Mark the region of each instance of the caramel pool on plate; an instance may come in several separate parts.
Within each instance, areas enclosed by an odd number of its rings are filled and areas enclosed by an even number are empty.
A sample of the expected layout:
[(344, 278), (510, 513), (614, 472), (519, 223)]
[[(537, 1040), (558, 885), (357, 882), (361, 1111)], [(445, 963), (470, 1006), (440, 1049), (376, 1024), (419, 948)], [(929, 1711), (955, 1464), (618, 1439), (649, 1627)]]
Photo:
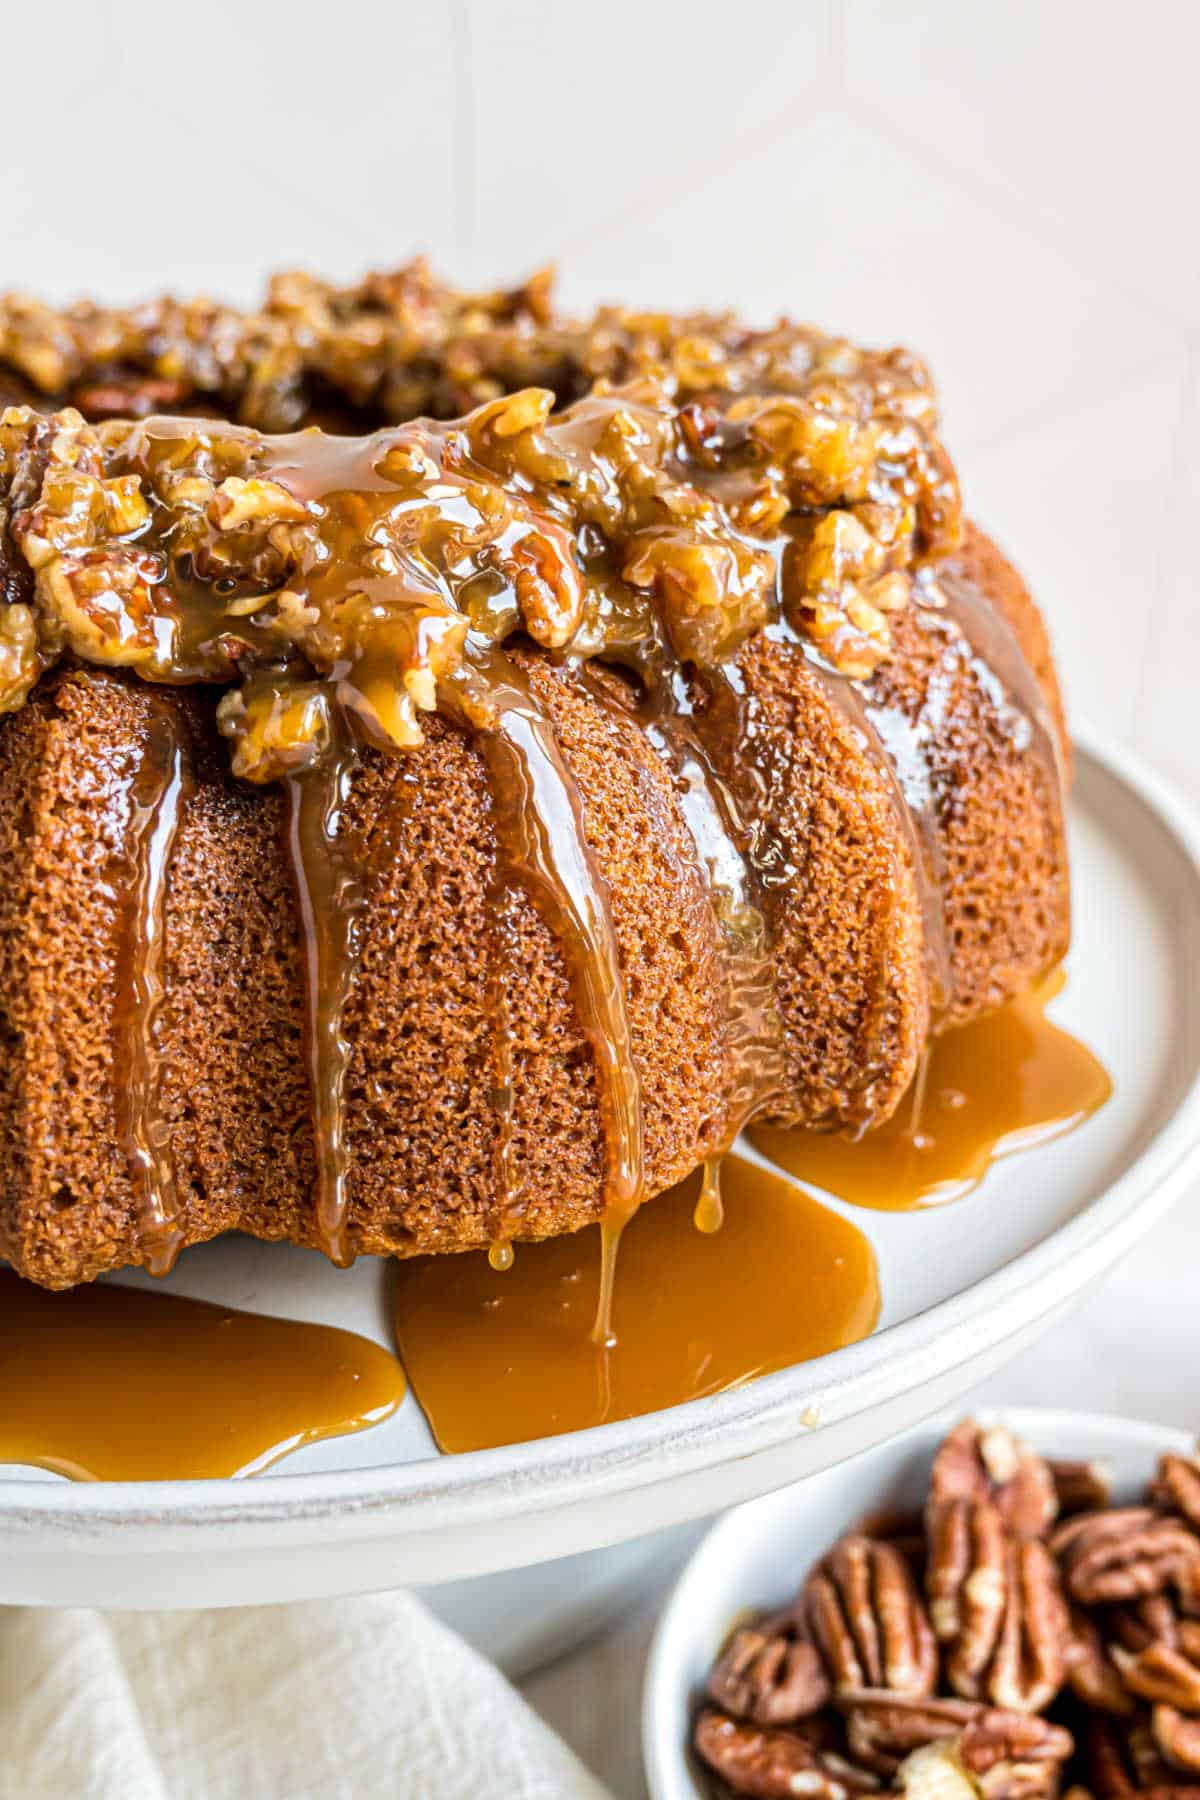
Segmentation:
[(1063, 986), (1058, 974), (1036, 992), (1013, 1001), (995, 1014), (932, 1039), (912, 1088), (890, 1121), (857, 1141), (818, 1132), (755, 1127), (747, 1135), (764, 1156), (797, 1177), (853, 1203), (873, 1208), (906, 1209), (958, 1199), (978, 1185), (995, 1159), (1048, 1142), (1075, 1128), (1100, 1108), (1112, 1094), (1109, 1074), (1087, 1046), (1045, 1016), (1045, 1006)]
[(511, 1268), (497, 1272), (484, 1253), (414, 1259), (396, 1266), (394, 1301), (397, 1342), (410, 1381), (443, 1450), (464, 1451), (513, 1443), (636, 1416), (741, 1385), (763, 1374), (824, 1354), (867, 1336), (878, 1318), (880, 1299), (874, 1251), (858, 1229), (780, 1176), (732, 1155), (723, 1168), (724, 1223), (714, 1234), (699, 1232), (693, 1222), (700, 1174), (646, 1204), (625, 1227), (620, 1246), (613, 1306), (614, 1348), (599, 1347), (591, 1340), (601, 1264), (598, 1227), (538, 1244), (517, 1246)]
[(254, 1473), (307, 1442), (369, 1428), (391, 1415), (404, 1397), (404, 1377), (395, 1357), (368, 1339), (330, 1327), (251, 1314), (174, 1295), (99, 1284), (60, 1293), (48, 1292), (0, 1269), (0, 1462), (30, 1464), (80, 1480), (184, 1479)]

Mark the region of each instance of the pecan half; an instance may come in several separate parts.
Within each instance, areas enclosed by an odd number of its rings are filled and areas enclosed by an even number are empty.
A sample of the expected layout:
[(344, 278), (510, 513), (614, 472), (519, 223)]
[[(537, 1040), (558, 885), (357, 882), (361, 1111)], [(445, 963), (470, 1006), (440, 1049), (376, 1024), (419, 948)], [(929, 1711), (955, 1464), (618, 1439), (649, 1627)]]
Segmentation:
[(1049, 1705), (1061, 1688), (1066, 1672), (1070, 1627), (1055, 1562), (1044, 1544), (1035, 1537), (1013, 1542), (1005, 1531), (999, 1509), (989, 1501), (956, 1500), (930, 1507), (927, 1588), (935, 1633), (947, 1647), (945, 1674), (953, 1690), (968, 1700), (988, 1699), (998, 1707), (1033, 1713)]
[(1193, 1654), (1194, 1649), (1200, 1646), (1200, 1626), (1195, 1622), (1180, 1620), (1168, 1596), (1162, 1593), (1149, 1595), (1129, 1603), (1108, 1608), (1106, 1616), (1107, 1626), (1112, 1639), (1128, 1650), (1138, 1653), (1153, 1643), (1164, 1643), (1176, 1648), (1182, 1646), (1187, 1654)]
[(802, 1636), (795, 1612), (788, 1610), (736, 1631), (708, 1678), (707, 1692), (716, 1705), (730, 1714), (766, 1726), (785, 1725), (818, 1712), (830, 1698), (830, 1685), (816, 1648)]
[(1070, 1689), (1085, 1706), (1121, 1717), (1131, 1716), (1135, 1710), (1134, 1701), (1108, 1646), (1096, 1622), (1079, 1608), (1072, 1608), (1070, 1614), (1071, 1634), (1066, 1653), (1066, 1678)]
[(937, 1742), (953, 1742), (962, 1765), (980, 1781), (1001, 1764), (1015, 1765), (1060, 1763), (1073, 1752), (1073, 1741), (1066, 1729), (1029, 1714), (990, 1707), (975, 1701), (894, 1695), (886, 1691), (864, 1691), (839, 1697), (838, 1705), (846, 1717), (847, 1745), (855, 1761), (890, 1779), (913, 1751)]
[(1074, 1741), (1069, 1731), (1042, 1718), (1004, 1709), (984, 1708), (964, 1730), (957, 1747), (963, 1765), (972, 1776), (986, 1800), (1022, 1800), (1027, 1797), (1056, 1795), (1063, 1766), (1074, 1750)]
[(1155, 1641), (1136, 1653), (1117, 1645), (1112, 1646), (1111, 1656), (1127, 1688), (1142, 1699), (1190, 1712), (1200, 1712), (1200, 1668), (1179, 1650), (1165, 1643)]
[(699, 1757), (722, 1778), (735, 1793), (763, 1800), (793, 1800), (800, 1794), (808, 1800), (849, 1800), (878, 1788), (878, 1780), (831, 1751), (818, 1747), (800, 1732), (781, 1728), (764, 1728), (740, 1721), (710, 1708), (700, 1713), (693, 1732), (693, 1743)]
[(1195, 1528), (1200, 1531), (1200, 1462), (1174, 1454), (1165, 1454), (1160, 1459), (1156, 1476), (1148, 1490), (1148, 1497), (1161, 1508), (1179, 1514)]
[(1079, 1515), (1057, 1528), (1050, 1546), (1059, 1559), (1065, 1585), (1071, 1597), (1085, 1605), (1119, 1602), (1162, 1592), (1172, 1585), (1189, 1594), (1197, 1584), (1200, 1567), (1200, 1541), (1180, 1519), (1158, 1515), (1149, 1508), (1132, 1507)]
[(1101, 1715), (1093, 1715), (1086, 1724), (1085, 1757), (1090, 1785), (1098, 1800), (1125, 1800), (1134, 1795), (1155, 1795), (1158, 1800), (1169, 1800), (1172, 1795), (1195, 1794), (1195, 1787), (1179, 1781), (1177, 1773), (1166, 1761), (1146, 1720), (1139, 1719), (1128, 1725)]
[(1003, 1426), (981, 1428), (974, 1420), (964, 1420), (949, 1434), (935, 1456), (930, 1477), (928, 1501), (933, 1508), (952, 1500), (991, 1501), (996, 1507), (1006, 1528), (1019, 1537), (1044, 1536), (1054, 1522), (1058, 1511), (1058, 1498), (1054, 1478), (1046, 1461)]
[(938, 1675), (935, 1638), (904, 1556), (891, 1546), (854, 1534), (839, 1541), (808, 1580), (802, 1598), (808, 1628), (821, 1651), (836, 1692), (884, 1687), (894, 1692), (920, 1695), (932, 1692)]
[(840, 1695), (838, 1703), (846, 1719), (847, 1746), (855, 1761), (885, 1777), (891, 1778), (907, 1756), (930, 1743), (956, 1738), (983, 1709), (978, 1703), (962, 1700), (898, 1695), (886, 1690), (863, 1690)]
[(1190, 1772), (1200, 1772), (1200, 1719), (1188, 1716), (1178, 1708), (1168, 1703), (1154, 1706), (1151, 1717), (1151, 1727), (1155, 1743), (1166, 1761), (1174, 1768)]
[(1097, 1461), (1067, 1461), (1050, 1458), (1048, 1463), (1058, 1502), (1058, 1518), (1065, 1518), (1083, 1511), (1096, 1510), (1108, 1505), (1111, 1497), (1111, 1477), (1106, 1465)]

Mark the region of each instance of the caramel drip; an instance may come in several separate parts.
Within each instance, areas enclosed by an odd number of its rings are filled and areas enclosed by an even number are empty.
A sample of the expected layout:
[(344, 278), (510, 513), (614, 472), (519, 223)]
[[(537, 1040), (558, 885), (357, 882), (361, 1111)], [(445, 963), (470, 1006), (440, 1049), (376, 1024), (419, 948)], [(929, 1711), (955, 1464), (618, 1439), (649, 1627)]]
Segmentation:
[(153, 1275), (168, 1274), (184, 1241), (170, 1124), (163, 1109), (164, 1072), (159, 1039), (166, 994), (168, 888), (171, 860), (191, 782), (186, 748), (176, 718), (157, 703), (150, 716), (146, 740), (129, 786), (128, 875), (120, 900), (120, 930), (114, 1015), (114, 1097), (117, 1137), (126, 1157), (136, 1197), (136, 1234), (143, 1264)]
[(633, 1057), (619, 947), (613, 925), (607, 884), (588, 843), (581, 796), (565, 760), (552, 722), (514, 663), (501, 674), (493, 663), (489, 669), (488, 696), (494, 722), (478, 739), (490, 773), (500, 848), (508, 868), (524, 885), (564, 949), (582, 1028), (595, 1058), (606, 1160), (604, 1191), (605, 1270), (596, 1322), (597, 1336), (610, 1336), (612, 1277), (621, 1229), (646, 1197), (640, 1078)]
[(315, 1161), (314, 1216), (318, 1243), (335, 1266), (349, 1267), (355, 1255), (348, 1228), (350, 1160), (346, 1124), (346, 1093), (352, 1048), (344, 1032), (344, 1016), (361, 955), (361, 928), (366, 896), (365, 872), (358, 847), (347, 839), (344, 817), (357, 758), (352, 749), (344, 745), (311, 768), (286, 779), (287, 803), (286, 842), (298, 909), (304, 1002), (304, 1046), (307, 1063)]
[[(670, 770), (714, 916), (723, 975), (726, 1050), (729, 1074), (725, 1129), (721, 1149), (727, 1149), (746, 1121), (782, 1092), (786, 1079), (782, 1024), (776, 1000), (774, 963), (757, 851), (764, 868), (762, 822), (744, 819), (734, 789), (746, 790), (746, 768), (739, 768), (739, 736), (723, 730), (718, 709), (695, 706), (685, 672), (675, 665), (655, 686), (638, 712), (647, 740)], [(737, 673), (731, 667), (709, 677), (728, 687)]]
[(708, 1158), (702, 1165), (700, 1190), (696, 1200), (693, 1216), (693, 1222), (697, 1230), (706, 1235), (713, 1235), (721, 1229), (724, 1222), (722, 1179), (723, 1158)]
[(514, 1142), (515, 1084), (514, 1036), (508, 997), (508, 984), (515, 974), (515, 962), (510, 942), (512, 893), (507, 881), (502, 879), (493, 885), (489, 915), (491, 946), (490, 1001), (488, 1008), (492, 1078), (490, 1099), (495, 1118), (495, 1136), (493, 1150), (493, 1182), (496, 1196), (492, 1243), (489, 1254), (494, 1269), (512, 1266), (512, 1238), (518, 1233), (524, 1209), (523, 1186), (517, 1164)]
[(910, 1094), (890, 1120), (856, 1142), (831, 1134), (755, 1126), (750, 1141), (770, 1160), (796, 1176), (846, 1200), (873, 1208), (904, 1209), (943, 1203), (973, 1191), (994, 1160), (1047, 1143), (1083, 1124), (1112, 1094), (1112, 1081), (1090, 1049), (1047, 1018), (1043, 1009), (1058, 987), (1052, 982), (985, 1018), (934, 1037), (919, 1064)]
[(644, 1414), (744, 1385), (757, 1376), (823, 1355), (868, 1335), (877, 1321), (880, 1301), (877, 1268), (871, 1245), (855, 1226), (779, 1176), (735, 1155), (726, 1159), (727, 1216), (719, 1236), (704, 1236), (693, 1228), (699, 1174), (646, 1204), (626, 1226), (614, 1313), (615, 1346), (597, 1346), (590, 1331), (598, 1295), (596, 1228), (523, 1247), (515, 1265), (503, 1275), (493, 1272), (484, 1253), (409, 1259), (395, 1266), (394, 1319), (398, 1347), (413, 1389), (443, 1450), (459, 1452), (519, 1442)]
[(332, 1327), (257, 1315), (160, 1292), (97, 1283), (60, 1294), (42, 1290), (0, 1269), (0, 1463), (34, 1465), (78, 1480), (176, 1480), (254, 1474), (306, 1443), (369, 1428), (394, 1414), (405, 1393), (404, 1374), (392, 1354), (365, 1338)]

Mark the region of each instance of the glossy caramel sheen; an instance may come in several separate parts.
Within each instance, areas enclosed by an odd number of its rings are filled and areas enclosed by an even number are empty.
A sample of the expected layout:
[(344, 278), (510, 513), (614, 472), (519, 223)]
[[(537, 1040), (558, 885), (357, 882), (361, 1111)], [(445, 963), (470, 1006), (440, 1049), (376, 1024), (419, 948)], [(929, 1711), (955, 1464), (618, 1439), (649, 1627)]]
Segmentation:
[(404, 1378), (396, 1359), (370, 1340), (329, 1327), (256, 1315), (175, 1296), (104, 1285), (51, 1294), (0, 1269), (0, 1463), (32, 1464), (79, 1480), (183, 1479), (256, 1473), (307, 1442), (366, 1429), (392, 1415), (405, 1395)]
[(591, 1337), (599, 1281), (598, 1228), (517, 1249), (511, 1268), (497, 1273), (484, 1254), (414, 1259), (395, 1268), (394, 1306), (397, 1341), (413, 1389), (443, 1450), (459, 1452), (518, 1442), (636, 1416), (742, 1385), (756, 1377), (824, 1354), (869, 1335), (878, 1317), (880, 1300), (874, 1252), (861, 1232), (780, 1177), (732, 1155), (723, 1167), (724, 1224), (708, 1236), (692, 1224), (700, 1174), (646, 1205), (625, 1227), (613, 1308), (614, 1347), (598, 1348)]
[(796, 1176), (853, 1203), (880, 1209), (908, 1209), (957, 1199), (977, 1186), (995, 1159), (1051, 1140), (1075, 1128), (1104, 1104), (1113, 1092), (1109, 1075), (1089, 1048), (1045, 1016), (1045, 1005), (1062, 984), (1056, 980), (987, 1017), (932, 1039), (908, 1097), (888, 1122), (858, 1141), (821, 1133), (754, 1127), (748, 1135), (766, 1157)]

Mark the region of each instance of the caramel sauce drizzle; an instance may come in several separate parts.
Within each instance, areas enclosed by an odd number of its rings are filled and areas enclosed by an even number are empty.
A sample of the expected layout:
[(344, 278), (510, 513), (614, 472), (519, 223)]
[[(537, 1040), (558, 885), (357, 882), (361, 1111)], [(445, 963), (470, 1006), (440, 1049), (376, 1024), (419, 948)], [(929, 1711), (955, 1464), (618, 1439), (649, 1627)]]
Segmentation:
[(364, 861), (359, 851), (347, 842), (343, 819), (357, 757), (345, 750), (286, 780), (287, 808), (287, 844), (297, 904), (303, 972), (304, 1044), (307, 1061), (315, 1163), (314, 1214), (318, 1243), (337, 1267), (352, 1265), (355, 1254), (349, 1231), (349, 1153), (346, 1122), (346, 1089), (352, 1052), (344, 1027), (344, 1013), (361, 955), (361, 927), (366, 895)]
[(598, 1228), (523, 1246), (512, 1268), (497, 1275), (484, 1253), (411, 1259), (394, 1265), (393, 1311), (397, 1345), (411, 1384), (442, 1450), (462, 1452), (541, 1437), (633, 1417), (743, 1385), (762, 1374), (825, 1354), (868, 1335), (878, 1319), (880, 1299), (874, 1252), (857, 1228), (778, 1175), (733, 1154), (724, 1163), (728, 1215), (718, 1236), (700, 1234), (693, 1225), (700, 1173), (644, 1206), (626, 1225), (613, 1318), (614, 1343), (597, 1343), (592, 1331), (599, 1293)]
[(495, 1117), (493, 1153), (494, 1224), (489, 1256), (493, 1268), (502, 1270), (512, 1265), (513, 1254), (512, 1239), (519, 1229), (523, 1210), (523, 1188), (514, 1143), (514, 1114), (516, 1101), (514, 1039), (507, 988), (516, 971), (510, 944), (512, 891), (503, 874), (493, 884), (489, 914), (491, 949), (490, 990), (487, 1014), (490, 1024), (490, 1049), (492, 1073), (491, 1103)]
[(0, 1268), (0, 1463), (33, 1465), (81, 1481), (179, 1480), (255, 1474), (306, 1443), (370, 1428), (394, 1414), (405, 1393), (404, 1375), (395, 1358), (379, 1345), (347, 1331), (305, 1322), (262, 1316), (143, 1288), (96, 1284), (61, 1293), (45, 1291)]
[(623, 1226), (645, 1199), (644, 1142), (640, 1080), (633, 1055), (620, 957), (606, 883), (587, 840), (582, 799), (565, 760), (551, 718), (535, 700), (521, 672), (511, 662), (503, 674), (489, 670), (488, 694), (496, 725), (478, 738), (490, 773), (499, 842), (508, 869), (523, 882), (563, 948), (571, 974), (580, 1022), (595, 1059), (606, 1157), (604, 1192), (604, 1267), (595, 1326), (598, 1339), (611, 1337), (611, 1311), (616, 1252)]
[(173, 1266), (183, 1240), (170, 1126), (163, 1111), (163, 1067), (159, 1041), (162, 1014), (166, 998), (167, 906), (171, 857), (191, 783), (187, 751), (174, 716), (165, 708), (153, 709), (147, 736), (129, 786), (129, 873), (121, 894), (114, 1024), (116, 1134), (126, 1156), (135, 1193), (137, 1238), (145, 1266), (155, 1275), (165, 1275)]
[(1032, 993), (1020, 997), (986, 1018), (935, 1035), (922, 1057), (910, 1092), (891, 1119), (856, 1141), (834, 1134), (754, 1125), (749, 1140), (769, 1160), (800, 1179), (848, 1201), (871, 1208), (905, 1210), (960, 1199), (979, 1185), (994, 1160), (1050, 1142), (1077, 1127), (1106, 1103), (1112, 1092), (1112, 1081), (1094, 1054), (1079, 1040), (1046, 1017), (1045, 1008), (1063, 984), (1061, 972)]

